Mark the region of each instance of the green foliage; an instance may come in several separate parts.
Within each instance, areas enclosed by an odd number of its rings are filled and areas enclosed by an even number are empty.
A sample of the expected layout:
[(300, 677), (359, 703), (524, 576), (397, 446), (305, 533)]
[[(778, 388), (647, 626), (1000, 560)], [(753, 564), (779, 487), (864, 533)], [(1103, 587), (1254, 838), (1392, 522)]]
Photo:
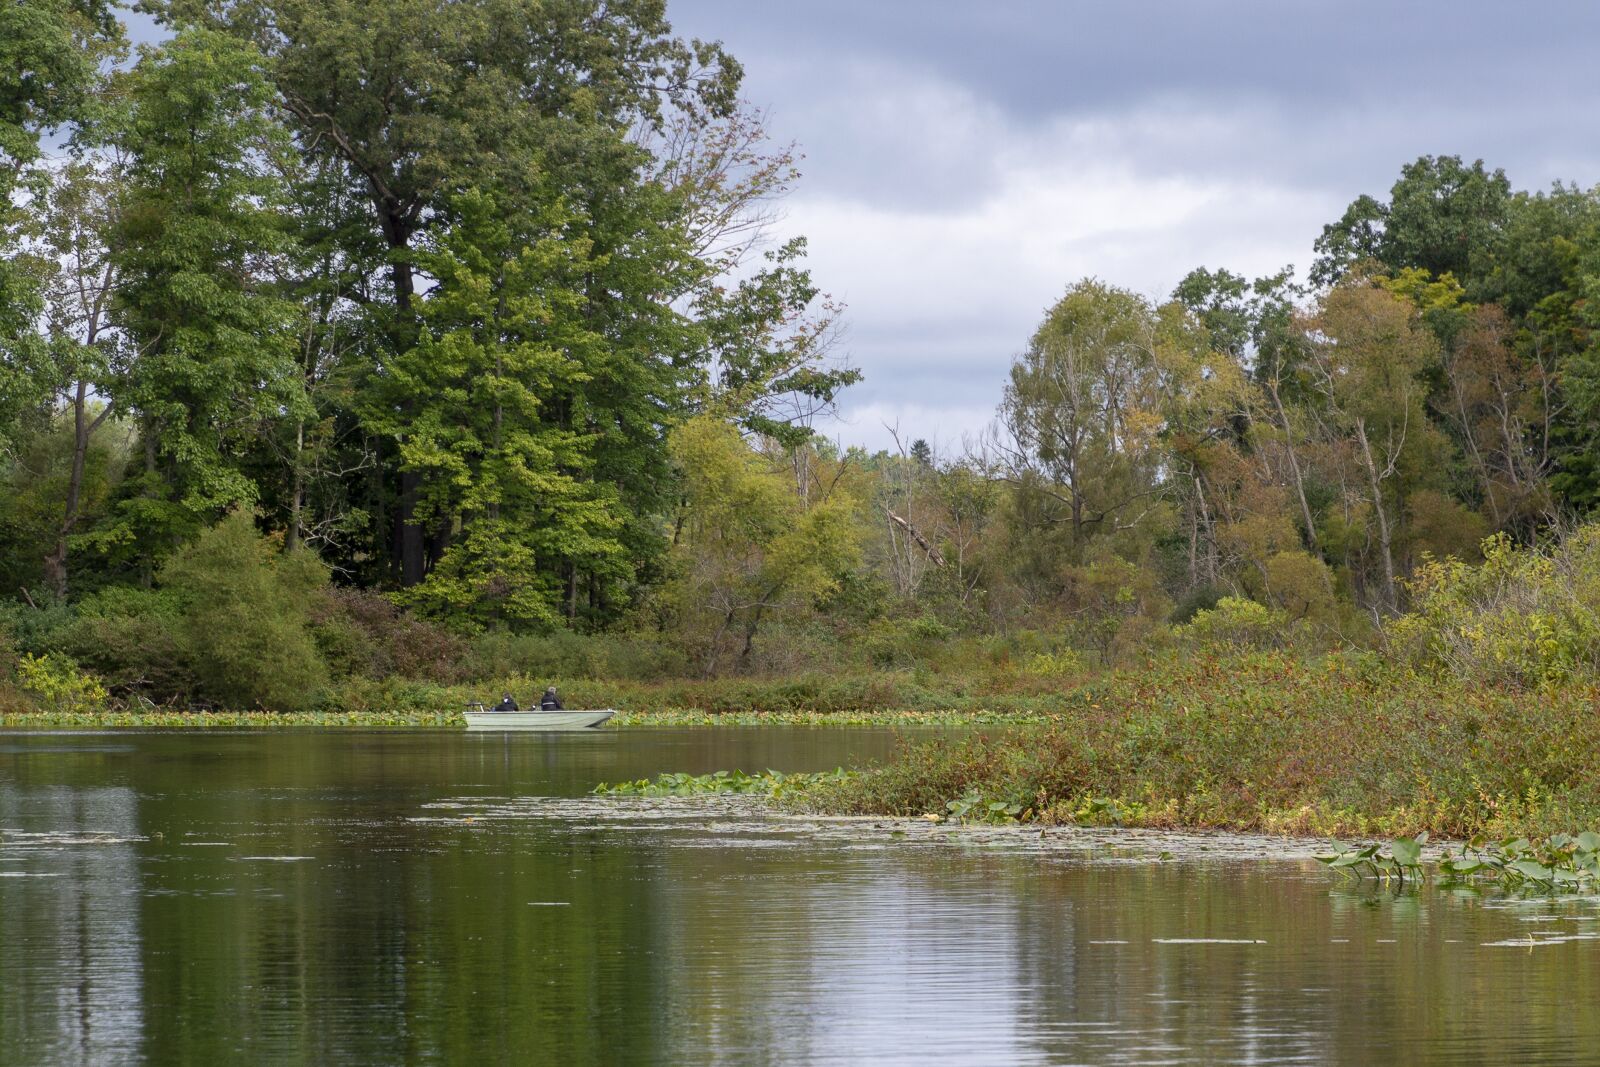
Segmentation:
[(1279, 653), (1213, 657), (1189, 654), (1130, 671), (1102, 675), (1056, 697), (1042, 723), (907, 746), (899, 756), (815, 800), (825, 810), (904, 815), (945, 814), (949, 801), (971, 795), (1018, 804), (1041, 823), (1120, 821), (1128, 825), (1225, 827), (1273, 832), (1414, 835), (1421, 831), (1460, 837), (1567, 828), (1600, 820), (1600, 793), (1585, 755), (1600, 738), (1593, 687), (1570, 686), (1533, 695), (1408, 673), (1367, 659), (1336, 656), (1304, 662)]
[(187, 700), (196, 694), (197, 679), (193, 650), (184, 637), (182, 619), (184, 601), (172, 589), (150, 590), (113, 586), (80, 602), (71, 620), (57, 631), (50, 642), (100, 677), (112, 693), (120, 698), (164, 704)]
[[(1435, 872), (1445, 884), (1495, 883), (1511, 891), (1543, 893), (1593, 893), (1600, 889), (1600, 834), (1588, 830), (1574, 835), (1559, 832), (1535, 843), (1522, 835), (1491, 842), (1478, 837), (1454, 851), (1447, 848), (1436, 864)], [(1415, 838), (1402, 838), (1393, 842), (1386, 853), (1376, 844), (1340, 850), (1316, 858), (1333, 869), (1359, 878), (1369, 874), (1384, 880), (1411, 878), (1418, 881), (1426, 876), (1420, 848), (1428, 836), (1424, 833)]]
[(1274, 611), (1257, 602), (1236, 597), (1221, 597), (1214, 607), (1196, 612), (1191, 621), (1175, 630), (1180, 639), (1192, 641), (1200, 647), (1216, 650), (1229, 649), (1250, 649), (1261, 650), (1279, 647), (1288, 634), (1288, 619), (1283, 612)]
[(312, 597), (308, 605), (310, 629), (317, 648), (334, 677), (359, 677), (381, 681), (394, 676), (449, 684), (466, 680), (477, 668), (475, 650), (464, 638), (399, 608), (392, 600), (376, 593), (332, 586)]
[(257, 534), (251, 513), (240, 509), (176, 554), (161, 571), (161, 581), (182, 603), (178, 634), (192, 657), (202, 695), (230, 707), (263, 707), (274, 710), (299, 711), (311, 704), (327, 680), (327, 669), (313, 641), (306, 606), (326, 582), (326, 569), (309, 553), (282, 554), (272, 541)]
[(793, 483), (745, 444), (734, 426), (703, 415), (684, 423), (673, 432), (673, 451), (684, 477), (685, 511), (674, 562), (674, 575), (660, 594), (664, 608), (674, 616), (688, 644), (708, 675), (722, 661), (746, 662), (763, 621), (780, 610), (811, 607), (840, 587), (841, 577), (854, 566), (859, 554), (859, 528), (854, 521), (855, 502), (838, 477), (818, 500), (796, 493)]
[(108, 695), (98, 679), (79, 670), (77, 664), (67, 657), (47, 655), (38, 657), (25, 653), (16, 664), (16, 675), (19, 686), (49, 710), (70, 713), (84, 711), (100, 707)]
[(110, 125), (113, 143), (131, 157), (111, 243), (119, 285), (114, 316), (127, 336), (131, 353), (114, 392), (138, 423), (146, 452), (145, 469), (129, 484), (114, 523), (95, 539), (108, 555), (158, 557), (232, 506), (254, 503), (258, 489), (232, 456), (268, 422), (299, 410), (302, 398), (292, 359), (292, 307), (263, 290), (261, 267), (286, 247), (279, 208), (284, 196), (272, 157), (287, 150), (285, 135), (270, 116), (272, 94), (255, 51), (219, 33), (188, 28), (157, 50), (147, 51), (126, 79), (126, 112)]
[(1484, 564), (1475, 567), (1457, 560), (1428, 560), (1413, 579), (1413, 613), (1393, 622), (1387, 632), (1396, 649), (1420, 663), (1439, 667), (1460, 678), (1483, 683), (1534, 687), (1600, 679), (1600, 526), (1584, 526), (1545, 550), (1518, 550), (1504, 534), (1483, 541)]
[(736, 794), (755, 795), (780, 800), (793, 793), (803, 794), (809, 789), (849, 781), (853, 773), (840, 768), (831, 772), (803, 773), (786, 773), (770, 770), (752, 775), (739, 771), (720, 771), (698, 776), (681, 773), (665, 773), (652, 780), (646, 779), (610, 784), (602, 782), (591, 791), (595, 794), (605, 796), (674, 797)]
[(563, 418), (602, 351), (601, 338), (586, 324), (580, 282), (589, 264), (584, 243), (563, 236), (572, 219), (555, 203), (539, 211), (502, 211), (492, 196), (468, 191), (451, 201), (456, 220), (418, 261), (438, 282), (423, 305), (419, 343), (399, 358), (367, 425), (399, 438), (402, 470), (417, 473), (423, 486), (414, 516), (427, 527), (458, 527), (425, 581), (404, 598), (424, 613), (467, 629), (495, 625), (548, 628), (560, 623), (567, 593), (563, 571), (574, 566), (610, 582), (631, 578), (620, 534), (625, 523), (616, 487), (595, 479), (592, 452), (597, 435), (573, 428), (581, 420)]

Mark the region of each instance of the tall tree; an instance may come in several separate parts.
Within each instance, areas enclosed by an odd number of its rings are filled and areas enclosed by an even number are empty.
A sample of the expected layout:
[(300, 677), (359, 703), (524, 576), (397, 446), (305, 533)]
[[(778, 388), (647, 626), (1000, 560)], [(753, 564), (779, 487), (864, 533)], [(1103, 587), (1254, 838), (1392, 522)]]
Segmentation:
[(585, 243), (564, 238), (568, 215), (557, 200), (538, 215), (520, 214), (507, 222), (492, 195), (468, 191), (453, 201), (454, 221), (418, 259), (437, 283), (422, 302), (419, 344), (395, 360), (390, 387), (406, 393), (384, 408), (411, 413), (401, 459), (406, 468), (425, 474), (418, 512), (432, 528), (450, 531), (438, 562), (406, 599), (434, 614), (468, 625), (554, 625), (567, 613), (560, 564), (575, 560), (592, 575), (627, 579), (627, 556), (617, 537), (622, 525), (618, 489), (592, 478), (594, 435), (562, 426), (558, 410), (576, 404), (590, 367), (605, 349), (584, 318), (581, 285), (587, 267)]
[[(160, 7), (172, 22), (205, 21), (254, 40), (269, 58), (283, 104), (293, 118), (303, 148), (336, 157), (369, 201), (371, 223), (382, 239), (388, 284), (383, 306), (373, 306), (387, 336), (387, 356), (377, 353), (376, 366), (412, 347), (418, 333), (415, 237), (447, 215), (446, 201), (454, 191), (471, 186), (494, 189), (505, 207), (536, 181), (540, 162), (567, 177), (571, 203), (587, 218), (597, 263), (589, 294), (598, 328), (638, 322), (636, 298), (654, 300), (653, 319), (673, 320), (663, 305), (681, 293), (662, 265), (692, 259), (690, 235), (679, 232), (664, 255), (655, 249), (643, 271), (652, 281), (626, 274), (638, 244), (653, 244), (674, 206), (639, 180), (649, 152), (627, 139), (631, 128), (659, 126), (669, 114), (728, 115), (734, 108), (741, 69), (718, 46), (672, 37), (661, 0), (474, 0), (470, 3), (418, 0), (166, 0)], [(593, 374), (591, 390), (614, 388), (633, 396), (676, 392), (681, 372), (637, 355), (629, 340), (663, 351), (659, 329), (617, 339), (615, 364)], [(393, 554), (402, 585), (418, 584), (429, 569), (429, 530), (416, 520), (422, 472), (401, 470)], [(656, 411), (620, 414), (609, 428), (623, 447), (646, 435), (659, 454), (662, 443)], [(600, 456), (600, 467), (627, 489), (648, 487), (664, 470), (637, 471), (625, 447), (619, 457)]]
[(1350, 282), (1327, 293), (1311, 329), (1320, 342), (1314, 347), (1314, 371), (1323, 402), (1322, 416), (1327, 433), (1347, 444), (1354, 470), (1347, 486), (1352, 495), (1362, 500), (1371, 516), (1378, 554), (1378, 608), (1391, 613), (1400, 607), (1396, 546), (1403, 514), (1405, 464), (1423, 454), (1431, 431), (1425, 408), (1427, 389), (1422, 377), (1438, 362), (1438, 343), (1409, 304), (1380, 288)]
[(1322, 285), (1334, 282), (1362, 260), (1371, 259), (1391, 268), (1416, 267), (1435, 275), (1454, 273), (1474, 296), (1488, 278), (1500, 250), (1511, 201), (1511, 184), (1502, 170), (1488, 171), (1481, 159), (1468, 166), (1457, 156), (1424, 156), (1405, 166), (1386, 203), (1364, 195), (1353, 202), (1339, 221), (1325, 227), (1315, 246), (1319, 256), (1312, 270), (1312, 280)]
[(1043, 497), (1062, 510), (1050, 524), (1063, 524), (1068, 534), (1065, 550), (1073, 561), (1081, 559), (1089, 539), (1137, 521), (1159, 489), (1160, 453), (1157, 446), (1157, 316), (1146, 301), (1133, 293), (1090, 280), (1075, 284), (1051, 310), (1012, 369), (1001, 407), (1002, 439), (1010, 479), (1028, 494)]
[(121, 31), (108, 0), (30, 0), (26, 3), (0, 3), (0, 450), (15, 431), (14, 419), (24, 410), (46, 408), (53, 375), (36, 321), (42, 307), (39, 289), (42, 264), (23, 253), (24, 228), (37, 213), (19, 204), (19, 193), (38, 195), (49, 185), (49, 172), (38, 168), (41, 135), (48, 129), (81, 120), (91, 102), (99, 64), (121, 46)]
[(56, 374), (53, 407), (63, 410), (70, 425), (71, 449), (57, 524), (42, 566), (45, 584), (59, 599), (67, 596), (69, 548), (80, 524), (87, 466), (96, 433), (117, 410), (114, 372), (119, 363), (120, 337), (111, 319), (118, 277), (114, 256), (107, 242), (114, 228), (118, 187), (124, 175), (119, 158), (87, 156), (73, 160), (54, 173), (49, 187), (36, 202), (40, 223), (39, 245), (49, 264), (44, 288), (48, 336)]
[(135, 548), (145, 563), (234, 505), (254, 503), (257, 491), (240, 458), (261, 428), (302, 403), (292, 356), (292, 310), (270, 290), (263, 263), (284, 250), (285, 235), (278, 213), (283, 191), (265, 157), (283, 148), (281, 131), (268, 112), (272, 92), (253, 48), (212, 30), (190, 29), (144, 55), (128, 79), (128, 115), (115, 139), (130, 158), (110, 263), (121, 277), (114, 317), (127, 337), (127, 361), (116, 387), (116, 403), (138, 422), (144, 455), (143, 469), (124, 502), (118, 529), (106, 531), (107, 541)]

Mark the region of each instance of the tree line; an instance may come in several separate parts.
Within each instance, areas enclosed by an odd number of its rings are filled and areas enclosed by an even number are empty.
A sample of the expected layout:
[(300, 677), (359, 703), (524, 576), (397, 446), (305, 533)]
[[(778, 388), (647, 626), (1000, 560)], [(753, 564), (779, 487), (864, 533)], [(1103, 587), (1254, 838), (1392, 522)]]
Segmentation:
[[(718, 45), (675, 37), (657, 0), (404, 0), (168, 0), (152, 5), (171, 35), (132, 51), (103, 0), (32, 0), (0, 10), (0, 579), (17, 634), (20, 613), (160, 614), (139, 591), (214, 589), (295, 613), (332, 582), (348, 611), (370, 620), (390, 610), (456, 635), (621, 631), (672, 644), (681, 671), (773, 671), (849, 659), (904, 666), (941, 634), (1043, 631), (1107, 659), (1135, 651), (1220, 605), (1296, 640), (1359, 642), (1410, 604), (1413, 577), (1432, 558), (1479, 559), (1486, 537), (1533, 544), (1600, 507), (1599, 191), (1566, 185), (1525, 193), (1481, 162), (1426, 156), (1404, 167), (1386, 198), (1361, 196), (1317, 238), (1307, 278), (1197, 268), (1159, 301), (1092, 278), (1071, 285), (1017, 354), (991, 431), (944, 456), (918, 438), (877, 454), (830, 444), (811, 425), (858, 376), (832, 349), (839, 312), (805, 270), (803, 240), (770, 241), (775, 202), (796, 178), (795, 156), (739, 97), (740, 65)], [(304, 663), (338, 658), (279, 628), (252, 655), (302, 642)], [(184, 629), (197, 663), (224, 615)], [(113, 645), (102, 627), (70, 650), (81, 659)]]

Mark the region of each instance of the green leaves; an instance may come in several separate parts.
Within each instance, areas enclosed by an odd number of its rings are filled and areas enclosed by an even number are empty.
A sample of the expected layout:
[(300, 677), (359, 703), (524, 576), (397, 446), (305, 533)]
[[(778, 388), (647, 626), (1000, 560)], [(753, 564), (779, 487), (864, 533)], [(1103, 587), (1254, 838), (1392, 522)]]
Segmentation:
[(596, 795), (608, 796), (675, 797), (738, 794), (758, 795), (775, 799), (803, 795), (806, 790), (820, 786), (848, 781), (856, 774), (840, 767), (830, 772), (804, 773), (786, 773), (770, 770), (753, 775), (737, 770), (715, 772), (698, 776), (680, 772), (662, 774), (653, 779), (642, 779), (612, 784), (601, 782), (591, 792)]
[(1400, 838), (1393, 841), (1387, 850), (1374, 843), (1358, 849), (1340, 850), (1332, 853), (1316, 855), (1316, 859), (1329, 867), (1358, 877), (1370, 875), (1384, 881), (1404, 882), (1407, 877), (1420, 878), (1422, 874), (1421, 860), (1423, 847), (1429, 837), (1425, 831), (1413, 838)]
[[(1493, 881), (1509, 889), (1544, 892), (1600, 890), (1600, 833), (1585, 832), (1574, 837), (1559, 833), (1537, 843), (1521, 836), (1492, 843), (1472, 842), (1453, 854), (1447, 850), (1436, 866), (1444, 881)], [(1423, 876), (1422, 847), (1428, 835), (1424, 834), (1394, 841), (1386, 853), (1377, 844), (1316, 856), (1328, 867), (1358, 876), (1370, 875), (1383, 879)]]

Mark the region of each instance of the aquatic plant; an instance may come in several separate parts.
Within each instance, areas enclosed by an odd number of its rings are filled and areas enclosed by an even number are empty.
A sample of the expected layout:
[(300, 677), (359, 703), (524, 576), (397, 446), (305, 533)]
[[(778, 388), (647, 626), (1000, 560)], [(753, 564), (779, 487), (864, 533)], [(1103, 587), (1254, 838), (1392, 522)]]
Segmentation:
[[(1524, 836), (1491, 841), (1476, 839), (1453, 851), (1446, 849), (1435, 866), (1436, 876), (1444, 883), (1491, 882), (1509, 890), (1540, 892), (1568, 892), (1583, 893), (1600, 891), (1600, 833), (1586, 832), (1575, 835), (1560, 833), (1534, 842)], [(1426, 877), (1420, 850), (1428, 835), (1423, 834), (1414, 839), (1404, 838), (1392, 842), (1387, 852), (1376, 844), (1340, 850), (1315, 857), (1332, 868), (1357, 877), (1371, 875), (1384, 880)]]
[(993, 799), (976, 790), (970, 791), (946, 803), (946, 811), (950, 819), (962, 822), (1004, 823), (1018, 821), (1024, 813), (1024, 804), (1006, 799)]
[(1424, 832), (1414, 837), (1398, 838), (1392, 842), (1387, 850), (1375, 843), (1356, 848), (1339, 849), (1331, 853), (1317, 855), (1316, 859), (1333, 869), (1357, 878), (1370, 875), (1384, 882), (1393, 881), (1403, 883), (1409, 877), (1415, 880), (1424, 876), (1421, 861), (1423, 847), (1429, 836)]
[(600, 783), (592, 791), (594, 795), (652, 797), (751, 794), (778, 799), (791, 792), (800, 791), (824, 783), (837, 783), (847, 779), (854, 773), (837, 767), (834, 771), (810, 773), (787, 773), (771, 770), (751, 775), (739, 770), (724, 770), (701, 775), (682, 773), (664, 773), (653, 779), (640, 779), (615, 783)]

